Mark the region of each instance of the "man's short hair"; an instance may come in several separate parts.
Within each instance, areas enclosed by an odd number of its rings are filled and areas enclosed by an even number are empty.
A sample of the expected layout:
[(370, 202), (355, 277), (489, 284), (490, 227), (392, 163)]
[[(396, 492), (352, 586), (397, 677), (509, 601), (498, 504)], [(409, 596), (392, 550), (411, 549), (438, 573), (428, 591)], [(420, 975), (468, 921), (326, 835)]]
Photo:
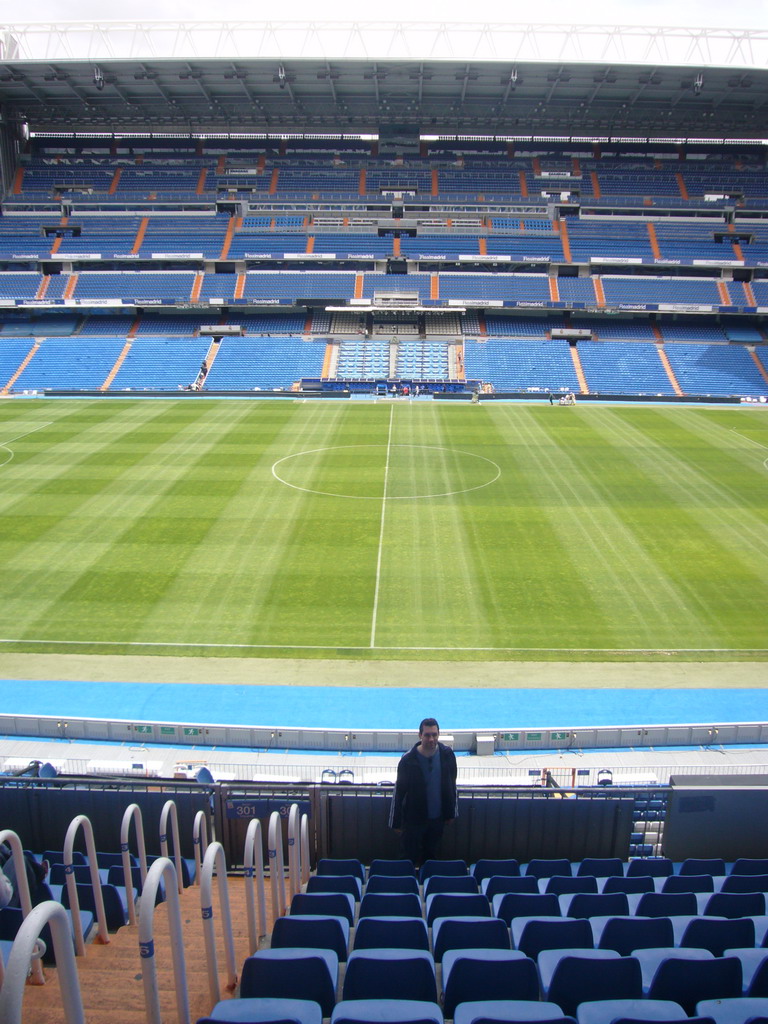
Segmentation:
[(425, 727), (436, 727), (439, 734), (439, 724), (435, 718), (430, 717), (422, 720), (419, 726), (419, 736), (421, 736)]

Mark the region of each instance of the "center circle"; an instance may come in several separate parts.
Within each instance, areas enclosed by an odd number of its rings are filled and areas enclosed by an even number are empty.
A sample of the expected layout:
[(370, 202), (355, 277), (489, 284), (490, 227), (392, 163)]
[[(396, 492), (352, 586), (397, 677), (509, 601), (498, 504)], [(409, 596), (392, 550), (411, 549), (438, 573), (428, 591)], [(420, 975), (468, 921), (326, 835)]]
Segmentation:
[(372, 444), (325, 447), (298, 452), (279, 459), (272, 465), (272, 475), (284, 485), (306, 493), (360, 500), (395, 500), (445, 497), (475, 491), (493, 484), (502, 474), (497, 463), (481, 455), (450, 447), (400, 444)]

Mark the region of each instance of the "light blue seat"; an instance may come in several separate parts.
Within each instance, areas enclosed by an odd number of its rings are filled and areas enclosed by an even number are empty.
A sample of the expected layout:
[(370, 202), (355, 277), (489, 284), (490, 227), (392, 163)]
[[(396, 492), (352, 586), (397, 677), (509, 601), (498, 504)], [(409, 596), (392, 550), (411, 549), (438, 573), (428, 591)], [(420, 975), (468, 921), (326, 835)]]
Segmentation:
[(516, 918), (512, 921), (511, 930), (514, 947), (535, 961), (543, 950), (559, 949), (594, 949), (593, 933), (588, 920), (581, 918), (549, 917), (547, 918)]
[(286, 948), (307, 948), (330, 949), (334, 951), (341, 962), (346, 961), (349, 943), (350, 927), (346, 918), (342, 917), (311, 915), (281, 916), (276, 920), (272, 931), (271, 942), (271, 949)]
[(443, 1024), (443, 1012), (436, 1002), (402, 999), (356, 999), (340, 1001), (336, 1006), (331, 1017), (331, 1024)]
[(267, 1022), (285, 1022), (285, 1024), (322, 1024), (322, 1012), (319, 1004), (313, 1001), (287, 998), (237, 998), (219, 1001), (207, 1017), (198, 1019), (197, 1024), (267, 1024)]
[(699, 1015), (712, 1017), (717, 1024), (741, 1024), (758, 1019), (768, 1019), (768, 998), (756, 998), (742, 997), (739, 998), (707, 999), (699, 1001), (696, 1005), (696, 1011)]
[(423, 950), (390, 948), (354, 950), (349, 957), (343, 985), (342, 999), (389, 999), (393, 990), (402, 998), (428, 1002), (438, 1002), (434, 961), (430, 953)]
[(389, 948), (429, 950), (429, 937), (426, 923), (422, 917), (366, 917), (358, 919), (354, 939), (354, 949), (376, 949)]
[(621, 955), (631, 955), (636, 949), (649, 948), (671, 947), (675, 945), (672, 921), (668, 918), (650, 918), (630, 916), (619, 916), (615, 917), (594, 917), (588, 920), (592, 928), (596, 948), (613, 949)]
[(639, 962), (633, 957), (621, 957), (611, 950), (544, 950), (539, 954), (538, 965), (543, 997), (561, 1006), (564, 1012), (573, 1015), (581, 1002), (599, 999), (633, 999), (642, 997), (642, 980)]
[(641, 966), (643, 989), (643, 994), (647, 996), (659, 966), (666, 960), (676, 958), (691, 961), (709, 961), (714, 959), (714, 955), (709, 950), (688, 948), (689, 949), (681, 949), (677, 947), (650, 947), (639, 949), (633, 954), (639, 962)]
[(504, 1022), (504, 1024), (574, 1024), (574, 1018), (564, 1016), (560, 1007), (555, 1003), (544, 1001), (510, 1000), (482, 1000), (461, 1002), (455, 1009), (454, 1024), (486, 1024), (486, 1022)]
[[(693, 1015), (697, 1003), (702, 999), (723, 999), (741, 996), (742, 986), (742, 971), (740, 961), (735, 957), (712, 958), (707, 961), (703, 970), (701, 962), (691, 957), (666, 957), (659, 963), (648, 989), (648, 999), (672, 999), (681, 1004), (688, 1015)], [(688, 954), (709, 952), (702, 950), (677, 950)]]
[(291, 902), (290, 909), (291, 916), (311, 915), (316, 916), (338, 916), (345, 917), (351, 926), (354, 922), (354, 915), (355, 901), (348, 893), (299, 893), (294, 896)]
[(744, 996), (764, 998), (768, 997), (768, 949), (742, 948), (729, 948), (724, 951), (723, 955), (729, 957), (734, 956), (738, 958), (742, 965), (742, 992)]
[(609, 1024), (617, 1018), (637, 1020), (671, 1022), (684, 1020), (687, 1016), (681, 1005), (670, 1000), (630, 999), (617, 999), (615, 1000), (601, 1000), (584, 1002), (579, 1005), (576, 1015), (578, 1024)]
[(501, 1000), (505, 999), (536, 1000), (538, 996), (538, 985), (535, 963), (519, 951), (494, 949), (460, 949), (447, 951), (443, 956), (442, 967), (443, 1007), (446, 1018), (454, 1018), (456, 1006), (464, 1002), (474, 1001), (480, 996)]
[(755, 929), (753, 921), (749, 918), (724, 918), (700, 917), (690, 921), (685, 930), (679, 943), (680, 947), (689, 948), (693, 947), (709, 949), (715, 956), (722, 956), (727, 948), (740, 948), (755, 947)]
[(242, 998), (252, 998), (260, 1000), (267, 998), (293, 998), (296, 992), (320, 1005), (323, 1017), (329, 1017), (335, 1004), (339, 970), (337, 956), (333, 951), (309, 948), (282, 948), (257, 951), (245, 960), (241, 975), (240, 993)]
[(432, 924), (432, 942), (435, 961), (441, 963), (446, 952), (455, 949), (511, 949), (510, 932), (504, 922), (497, 918), (487, 917), (467, 916), (456, 918), (435, 918)]

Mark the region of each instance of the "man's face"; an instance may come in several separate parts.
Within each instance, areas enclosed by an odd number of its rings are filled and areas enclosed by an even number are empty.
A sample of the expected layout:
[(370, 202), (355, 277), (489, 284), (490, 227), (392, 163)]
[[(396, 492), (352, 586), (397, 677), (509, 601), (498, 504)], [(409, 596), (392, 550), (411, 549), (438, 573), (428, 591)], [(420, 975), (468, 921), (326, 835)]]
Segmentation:
[(425, 726), (420, 734), (421, 744), (423, 752), (428, 756), (432, 754), (436, 751), (438, 742), (439, 730), (436, 726)]

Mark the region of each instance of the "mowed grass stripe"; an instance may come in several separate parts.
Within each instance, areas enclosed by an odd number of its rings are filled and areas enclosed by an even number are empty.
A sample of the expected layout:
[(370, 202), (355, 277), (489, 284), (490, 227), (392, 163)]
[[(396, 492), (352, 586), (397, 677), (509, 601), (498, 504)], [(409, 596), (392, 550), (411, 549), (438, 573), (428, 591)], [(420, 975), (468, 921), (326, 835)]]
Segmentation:
[[(670, 539), (671, 555), (675, 555), (678, 545), (707, 556), (709, 572), (718, 567), (722, 570), (711, 582), (716, 586), (734, 586), (741, 594), (745, 584), (765, 591), (768, 575), (768, 525), (765, 520), (768, 509), (768, 476), (762, 468), (753, 463), (752, 507), (745, 507), (731, 485), (720, 483), (731, 476), (732, 450), (723, 449), (717, 452), (717, 464), (713, 459), (711, 446), (707, 454), (700, 440), (693, 455), (690, 448), (690, 436), (667, 436), (667, 445), (640, 443), (649, 439), (649, 434), (607, 410), (603, 416), (593, 418), (593, 423), (599, 428), (602, 422), (605, 427), (604, 433), (622, 437), (636, 465), (641, 468), (649, 483), (644, 495), (646, 504), (656, 501), (660, 507), (677, 503), (676, 514), (665, 518), (662, 530), (657, 532)], [(678, 522), (682, 525), (677, 541), (671, 542), (670, 534)], [(695, 413), (684, 414), (682, 426), (687, 427)], [(676, 447), (682, 441), (686, 444), (677, 454)]]
[[(177, 568), (196, 526), (186, 521), (181, 543), (174, 543), (175, 536), (158, 529), (154, 511), (189, 473), (191, 451), (199, 454), (218, 440), (217, 422), (223, 414), (219, 408), (201, 403), (194, 416), (182, 416), (173, 434), (161, 429), (159, 437), (153, 436), (153, 422), (138, 431), (136, 449), (144, 453), (138, 460), (132, 456), (124, 464), (113, 451), (111, 463), (103, 459), (101, 449), (92, 456), (100, 464), (97, 476), (87, 473), (85, 478), (103, 484), (97, 493), (89, 493), (58, 529), (26, 549), (27, 573), (18, 581), (24, 587), (17, 601), (24, 608), (23, 621), (29, 636), (95, 639), (131, 638), (135, 621), (144, 617)], [(79, 488), (80, 474), (74, 467), (65, 483), (67, 490)], [(66, 528), (70, 521), (78, 525), (75, 534)], [(20, 553), (9, 567), (13, 569), (22, 557)], [(139, 469), (143, 480), (135, 479)], [(173, 417), (173, 409), (164, 418)]]
[(599, 445), (589, 428), (590, 415), (582, 419), (576, 410), (557, 410), (556, 416), (571, 415), (571, 421), (564, 424), (545, 414), (548, 410), (520, 410), (517, 425), (520, 436), (530, 442), (534, 459), (539, 462), (542, 496), (549, 490), (549, 499), (543, 502), (544, 511), (555, 519), (564, 542), (571, 541), (571, 561), (577, 570), (572, 593), (577, 609), (579, 589), (589, 590), (602, 606), (609, 626), (602, 636), (603, 646), (665, 647), (679, 643), (695, 646), (691, 638), (705, 635), (705, 626), (669, 575), (647, 558), (647, 554), (633, 529), (619, 517), (610, 495), (610, 487), (630, 477), (635, 488), (643, 487), (625, 453), (604, 437)]

